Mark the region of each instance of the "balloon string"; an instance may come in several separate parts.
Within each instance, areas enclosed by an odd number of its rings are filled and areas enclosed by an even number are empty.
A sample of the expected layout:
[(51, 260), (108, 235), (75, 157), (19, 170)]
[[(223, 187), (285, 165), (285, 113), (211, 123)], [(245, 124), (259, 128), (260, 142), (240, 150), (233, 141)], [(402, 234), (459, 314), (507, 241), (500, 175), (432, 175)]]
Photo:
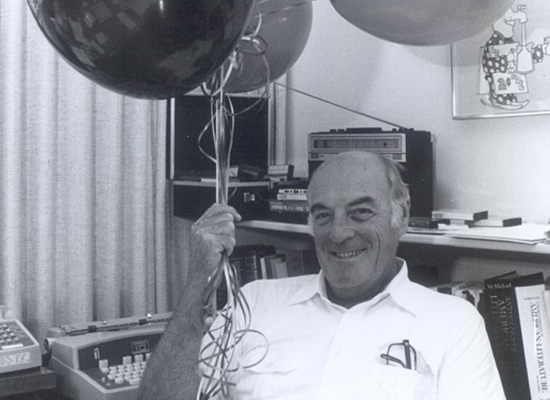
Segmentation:
[[(258, 335), (261, 341), (257, 347), (258, 355), (256, 360), (247, 365), (241, 367), (246, 368), (251, 368), (263, 361), (268, 351), (268, 340), (260, 331), (250, 329), (251, 321), (251, 311), (246, 299), (241, 293), (238, 278), (238, 272), (235, 266), (229, 261), (228, 267), (223, 270), (228, 291), (228, 304), (218, 315), (218, 319), (215, 324), (207, 333), (209, 341), (201, 350), (198, 362), (201, 366), (201, 379), (197, 399), (203, 394), (208, 398), (221, 393), (222, 398), (227, 399), (229, 395), (229, 389), (235, 385), (231, 378), (231, 374), (237, 371), (238, 367), (233, 364), (233, 357), (239, 344), (245, 335), (254, 334)], [(236, 312), (241, 314), (242, 318), (237, 318)]]
[[(250, 329), (251, 319), (250, 307), (240, 288), (239, 272), (231, 262), (228, 255), (224, 252), (219, 266), (213, 275), (223, 274), (228, 296), (228, 300), (226, 308), (218, 314), (217, 325), (221, 320), (221, 325), (208, 331), (207, 335), (210, 341), (201, 350), (198, 362), (201, 378), (197, 395), (198, 400), (203, 394), (208, 398), (220, 394), (224, 399), (229, 398), (229, 388), (235, 384), (231, 381), (231, 374), (237, 370), (233, 362), (233, 358), (237, 347), (245, 334), (254, 333), (261, 336), (264, 340), (264, 351), (252, 365), (245, 365), (244, 368), (248, 368), (262, 361), (267, 353), (267, 339), (259, 332)], [(216, 178), (216, 202), (223, 204), (228, 204), (228, 198), (230, 155), (233, 141), (234, 125), (234, 111), (233, 104), (225, 93), (224, 86), (230, 71), (226, 72), (222, 66), (214, 76), (208, 86), (212, 89), (210, 96), (211, 102), (211, 119), (200, 136), (211, 126), (215, 148)], [(208, 300), (206, 306), (215, 309), (215, 296), (217, 288), (213, 288), (211, 296)], [(237, 313), (241, 314), (243, 318), (237, 318)], [(230, 63), (229, 70), (232, 68)]]
[[(267, 15), (277, 13), (291, 9), (311, 2), (315, 0), (301, 0), (299, 1), (298, 1), (294, 4), (290, 5), (271, 11), (265, 12), (263, 12), (259, 15)], [(258, 1), (255, 3), (257, 7), (258, 5), (266, 3), (272, 0), (265, 0), (263, 1)]]
[(278, 82), (274, 82), (275, 85), (280, 86), (288, 90), (296, 92), (303, 95), (314, 99), (331, 105), (351, 112), (355, 114), (359, 115), (381, 122), (403, 129), (408, 129), (402, 126), (380, 118), (352, 109), (330, 101), (322, 98), (300, 90), (288, 86)]
[[(257, 17), (256, 17), (258, 20), (258, 22), (254, 30), (250, 35), (250, 36), (254, 37), (258, 36), (259, 32), (261, 28), (262, 22), (262, 13), (258, 13)], [(245, 35), (242, 36), (246, 37)]]
[(255, 107), (261, 102), (266, 102), (270, 95), (270, 68), (264, 53), (267, 53), (268, 43), (259, 35), (263, 19), (263, 13), (258, 13), (254, 18), (258, 19), (257, 26), (251, 25), (246, 29), (253, 31), (250, 33), (245, 33), (241, 38), (237, 47), (234, 51), (231, 58), (231, 72), (240, 73), (243, 67), (241, 54), (247, 54), (261, 57), (266, 70), (266, 85), (264, 85), (263, 90), (257, 101), (254, 102), (244, 109), (232, 115), (240, 115), (249, 111)]
[[(211, 117), (198, 136), (197, 140), (199, 151), (206, 157), (216, 165), (217, 186), (216, 197), (217, 201), (227, 205), (228, 198), (227, 193), (228, 179), (230, 172), (230, 156), (233, 143), (234, 129), (235, 125), (233, 104), (229, 98), (225, 94), (223, 89), (231, 71), (231, 66), (226, 73), (221, 67), (217, 72), (220, 76), (220, 80), (213, 78), (209, 85), (205, 84), (201, 86), (204, 95), (210, 97), (211, 113)], [(211, 128), (214, 145), (215, 157), (212, 156), (205, 151), (201, 144), (203, 138), (205, 134)], [(225, 149), (226, 137), (229, 137), (228, 150)], [(210, 91), (208, 87), (212, 88), (215, 84), (220, 86)], [(224, 105), (227, 102), (229, 109)], [(229, 129), (226, 132), (226, 125)]]

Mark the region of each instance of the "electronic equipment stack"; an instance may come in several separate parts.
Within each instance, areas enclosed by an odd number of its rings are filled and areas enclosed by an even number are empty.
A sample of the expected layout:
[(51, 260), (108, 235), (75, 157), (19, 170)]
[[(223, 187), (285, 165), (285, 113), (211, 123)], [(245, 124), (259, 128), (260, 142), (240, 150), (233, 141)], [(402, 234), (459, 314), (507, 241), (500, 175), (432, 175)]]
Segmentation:
[(302, 224), (307, 224), (309, 212), (307, 200), (307, 181), (291, 181), (274, 186), (270, 192), (269, 207), (272, 221)]
[[(216, 164), (211, 160), (216, 155), (211, 124), (211, 106), (208, 96), (203, 96), (201, 91), (195, 91), (184, 96), (174, 98), (168, 102), (169, 123), (166, 130), (167, 138), (167, 155), (166, 176), (171, 182), (171, 191), (172, 212), (175, 216), (194, 220), (200, 217), (208, 207), (216, 201)], [(244, 220), (265, 218), (268, 213), (268, 193), (270, 182), (264, 177), (273, 156), (272, 119), (273, 103), (271, 98), (263, 99), (261, 93), (229, 96), (234, 112), (234, 128), (231, 148), (226, 142), (227, 149), (230, 154), (229, 204), (237, 209)]]

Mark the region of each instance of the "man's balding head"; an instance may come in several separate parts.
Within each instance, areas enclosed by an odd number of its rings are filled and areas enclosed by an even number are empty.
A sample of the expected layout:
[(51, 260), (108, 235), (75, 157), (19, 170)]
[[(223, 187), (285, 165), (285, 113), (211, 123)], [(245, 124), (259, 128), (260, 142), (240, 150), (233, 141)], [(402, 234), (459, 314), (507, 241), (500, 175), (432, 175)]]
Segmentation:
[(330, 158), (319, 166), (314, 173), (309, 184), (310, 190), (314, 184), (326, 184), (330, 185), (337, 181), (349, 181), (353, 174), (382, 174), (386, 176), (390, 192), (390, 199), (392, 207), (392, 225), (396, 226), (400, 224), (403, 218), (407, 218), (407, 225), (410, 208), (410, 197), (407, 185), (403, 181), (401, 174), (403, 167), (399, 164), (379, 154), (361, 151), (342, 152)]

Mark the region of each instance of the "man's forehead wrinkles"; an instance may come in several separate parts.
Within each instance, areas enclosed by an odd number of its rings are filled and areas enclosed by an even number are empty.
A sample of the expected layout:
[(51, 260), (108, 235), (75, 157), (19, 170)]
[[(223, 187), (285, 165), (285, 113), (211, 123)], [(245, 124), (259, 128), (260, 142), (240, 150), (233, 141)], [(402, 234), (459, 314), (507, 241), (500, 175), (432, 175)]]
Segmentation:
[[(364, 204), (374, 205), (378, 204), (377, 203), (376, 199), (370, 196), (362, 196), (352, 200), (342, 205), (346, 208), (352, 207)], [(337, 204), (333, 207), (324, 203), (323, 201), (320, 201), (313, 203), (309, 210), (313, 212), (321, 210), (328, 210), (338, 206)]]
[(350, 206), (354, 206), (366, 203), (372, 204), (376, 204), (377, 202), (375, 198), (371, 196), (363, 196), (361, 197), (351, 201), (346, 205)]

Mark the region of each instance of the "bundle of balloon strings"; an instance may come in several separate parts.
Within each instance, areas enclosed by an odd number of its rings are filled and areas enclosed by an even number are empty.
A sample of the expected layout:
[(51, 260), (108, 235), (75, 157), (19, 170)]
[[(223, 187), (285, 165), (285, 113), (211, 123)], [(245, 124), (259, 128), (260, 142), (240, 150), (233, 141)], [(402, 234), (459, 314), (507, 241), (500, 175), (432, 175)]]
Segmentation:
[[(228, 398), (230, 386), (234, 385), (230, 376), (240, 368), (249, 368), (261, 362), (267, 353), (267, 341), (261, 332), (250, 329), (251, 320), (249, 306), (240, 288), (239, 274), (226, 253), (224, 253), (219, 266), (208, 281), (213, 283), (218, 281), (217, 276), (223, 274), (227, 292), (227, 306), (218, 313), (214, 323), (207, 333), (207, 339), (199, 354), (198, 369), (201, 376), (197, 399), (220, 396), (224, 399)], [(215, 148), (215, 159), (205, 153), (199, 143), (200, 150), (216, 163), (216, 201), (221, 204), (227, 204), (230, 168), (230, 154), (232, 146), (235, 114), (230, 99), (224, 94), (224, 84), (231, 69), (226, 72), (223, 67), (211, 79), (208, 85), (203, 85), (203, 89), (211, 100), (211, 122), (204, 128), (203, 133), (211, 126)], [(252, 365), (235, 365), (233, 358), (239, 344), (244, 336), (255, 333), (265, 339), (265, 350)], [(214, 287), (210, 298), (205, 305), (206, 310), (212, 310), (216, 291)]]

